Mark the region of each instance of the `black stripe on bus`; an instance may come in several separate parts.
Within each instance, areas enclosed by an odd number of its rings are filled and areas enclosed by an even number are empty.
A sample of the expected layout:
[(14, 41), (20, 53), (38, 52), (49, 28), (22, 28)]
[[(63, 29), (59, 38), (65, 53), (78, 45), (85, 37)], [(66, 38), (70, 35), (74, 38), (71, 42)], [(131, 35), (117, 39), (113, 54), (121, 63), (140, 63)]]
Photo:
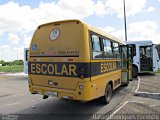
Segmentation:
[[(112, 62), (98, 62), (86, 63), (64, 62), (29, 62), (28, 65), (28, 73), (31, 74), (39, 75), (52, 76), (70, 77), (73, 77), (78, 78), (82, 75), (84, 75), (84, 78), (87, 78), (99, 75), (110, 72), (117, 70), (121, 68), (121, 61)], [(116, 67), (113, 68), (112, 64), (115, 63)], [(80, 70), (82, 67), (84, 70), (82, 73)], [(105, 65), (110, 64), (112, 65), (108, 66)], [(72, 69), (71, 71), (68, 69)], [(75, 66), (75, 70), (74, 68)], [(69, 73), (70, 71), (70, 75)]]
[(69, 55), (65, 55), (61, 56), (29, 56), (32, 57), (79, 57), (79, 55), (75, 55), (67, 56)]

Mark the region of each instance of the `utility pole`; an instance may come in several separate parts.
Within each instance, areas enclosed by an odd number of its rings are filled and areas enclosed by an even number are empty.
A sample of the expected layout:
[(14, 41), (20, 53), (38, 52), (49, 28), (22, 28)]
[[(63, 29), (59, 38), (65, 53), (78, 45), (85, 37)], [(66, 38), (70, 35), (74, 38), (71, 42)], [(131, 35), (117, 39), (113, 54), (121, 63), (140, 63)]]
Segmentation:
[(124, 10), (124, 20), (125, 32), (125, 41), (127, 41), (127, 31), (126, 18), (126, 13), (125, 0), (123, 0)]

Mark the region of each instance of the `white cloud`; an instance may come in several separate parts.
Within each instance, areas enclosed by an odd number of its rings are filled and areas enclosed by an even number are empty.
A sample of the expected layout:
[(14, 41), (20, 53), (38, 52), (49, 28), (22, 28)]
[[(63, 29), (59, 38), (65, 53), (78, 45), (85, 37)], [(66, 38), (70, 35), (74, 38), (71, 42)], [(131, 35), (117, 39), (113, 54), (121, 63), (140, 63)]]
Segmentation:
[[(132, 16), (136, 14), (141, 12), (145, 6), (147, 1), (148, 0), (133, 0), (135, 1), (131, 0), (126, 0), (126, 15), (128, 16)], [(123, 17), (123, 12), (124, 14), (123, 10), (124, 10), (123, 4), (123, 0), (107, 0), (105, 4), (107, 8), (107, 14), (111, 15), (115, 14), (119, 17)]]
[(24, 35), (23, 38), (24, 39), (23, 42), (25, 48), (28, 48), (31, 40), (32, 38), (32, 36)]
[[(128, 40), (151, 40), (154, 42), (152, 43), (159, 44), (160, 42), (160, 36), (158, 32), (157, 33), (158, 26), (157, 28), (157, 23), (154, 21), (145, 21), (141, 22), (134, 22), (128, 25), (127, 33), (128, 35)], [(110, 34), (111, 34), (122, 40), (125, 40), (125, 33), (124, 29), (120, 29), (118, 30), (110, 26), (103, 29)]]
[[(17, 56), (21, 56), (22, 59), (23, 57), (23, 47), (28, 47), (32, 36), (31, 33), (35, 30), (38, 25), (43, 23), (64, 19), (83, 19), (89, 16), (93, 15), (102, 16), (107, 15), (105, 14), (111, 15), (115, 14), (119, 17), (123, 17), (123, 0), (99, 0), (94, 2), (93, 0), (58, 0), (60, 1), (47, 3), (42, 2), (35, 8), (30, 8), (32, 7), (26, 5), (20, 6), (18, 3), (12, 2), (0, 5), (0, 11), (2, 11), (0, 17), (0, 35), (4, 34), (2, 33), (7, 33), (8, 35), (9, 40), (14, 44), (11, 45), (15, 45), (19, 43), (17, 42), (21, 42), (21, 47), (17, 48), (13, 48), (7, 45), (4, 45), (0, 46), (1, 49), (6, 49), (6, 50), (2, 52), (4, 53), (0, 52), (1, 59), (12, 59), (14, 60)], [(134, 39), (142, 38), (146, 38), (159, 39), (160, 37), (160, 36), (157, 35), (156, 30), (157, 30), (156, 23), (153, 21), (145, 21), (143, 22), (137, 22), (133, 23), (128, 26), (128, 30), (129, 38)], [(144, 8), (147, 0), (126, 0), (126, 11), (128, 16), (132, 16), (143, 11)], [(105, 28), (105, 32), (106, 31), (110, 33), (123, 40), (124, 40), (124, 31), (123, 29), (117, 30), (110, 26)], [(148, 12), (153, 10), (154, 8), (150, 7), (149, 9), (148, 7)], [(17, 53), (16, 51), (21, 51)]]
[[(107, 0), (106, 2), (102, 0), (100, 0), (94, 3), (93, 0), (59, 0), (56, 4), (56, 2), (47, 3), (41, 2), (37, 8), (30, 8), (32, 7), (26, 5), (21, 7), (18, 3), (12, 2), (0, 5), (0, 11), (4, 11), (1, 13), (0, 20), (1, 18), (0, 25), (0, 35), (4, 33), (5, 32), (16, 33), (20, 32), (21, 33), (26, 34), (35, 30), (38, 25), (43, 23), (64, 19), (69, 19), (73, 18), (77, 19), (84, 19), (84, 18), (92, 15), (95, 14), (98, 16), (102, 16), (106, 14), (106, 13), (112, 15), (112, 14), (116, 14), (120, 17), (122, 17), (123, 13), (123, 1), (121, 0)], [(134, 2), (131, 0), (127, 0), (126, 3), (127, 15), (133, 15), (141, 11), (145, 5), (146, 1), (147, 0), (135, 0)]]
[(157, 28), (157, 23), (153, 21), (145, 21), (141, 22), (135, 22), (130, 24), (129, 27), (129, 33), (132, 34), (133, 37), (143, 37), (145, 39), (153, 39), (156, 33), (156, 31), (158, 27)]
[(10, 49), (9, 45), (3, 45), (1, 47), (0, 46), (1, 50), (8, 49), (6, 50)]
[(147, 10), (147, 12), (152, 12), (156, 10), (156, 8), (155, 8), (151, 6), (151, 8), (150, 6)]
[(35, 27), (35, 24), (33, 20), (31, 19), (33, 18), (32, 15), (32, 9), (28, 6), (22, 6), (22, 7), (17, 3), (10, 2), (2, 5), (0, 5), (0, 11), (4, 11), (1, 13), (0, 20), (1, 18), (0, 25), (0, 31), (3, 32), (12, 32), (14, 33), (26, 31), (26, 32), (31, 31), (34, 29), (33, 26)]
[(19, 43), (19, 39), (18, 35), (13, 33), (9, 33), (8, 36), (9, 39), (12, 43), (17, 44)]
[(12, 60), (13, 56), (13, 52), (10, 47), (11, 46), (5, 44), (1, 46), (0, 45), (0, 50), (1, 50), (4, 52), (0, 52), (0, 60)]
[(103, 29), (103, 30), (109, 34), (110, 34), (123, 41), (125, 40), (124, 35), (124, 29), (122, 29), (118, 30), (111, 26), (108, 26)]
[(3, 52), (0, 52), (0, 60), (11, 61), (18, 59), (23, 59), (23, 52), (24, 48), (23, 45), (19, 47), (10, 47), (10, 46), (5, 44), (5, 45), (0, 46), (0, 50), (3, 50)]
[[(20, 6), (18, 3), (14, 2), (10, 2), (3, 4), (0, 5), (0, 11), (2, 11), (0, 17), (0, 35), (2, 35), (5, 33), (9, 34), (8, 35), (8, 39), (11, 41), (10, 45), (15, 46), (13, 45), (18, 44), (19, 40), (21, 42), (21, 46), (27, 47), (28, 47), (32, 36), (30, 35), (36, 28), (39, 24), (42, 24), (47, 22), (51, 22), (56, 20), (69, 19), (84, 19), (84, 18), (94, 14), (95, 12), (95, 3), (91, 0), (64, 0), (58, 0), (60, 1), (47, 3), (42, 2), (35, 8), (30, 8), (32, 7), (26, 5)], [(13, 49), (8, 49), (8, 57), (9, 55), (12, 60), (11, 56), (16, 56), (13, 54), (15, 54)], [(1, 58), (4, 58), (8, 59), (6, 52), (3, 51), (1, 56), (5, 56)], [(19, 48), (23, 50), (23, 47)]]
[(57, 20), (64, 19), (77, 18), (82, 19), (86, 17), (94, 14), (94, 2), (91, 0), (66, 0), (59, 0), (57, 3), (53, 2), (49, 3), (45, 3), (41, 2), (37, 8), (34, 8), (34, 9), (29, 6), (21, 6), (17, 3), (13, 2), (5, 3), (7, 4), (0, 5), (0, 11), (4, 11), (1, 13), (0, 20), (1, 18), (0, 25), (0, 33), (9, 32), (18, 33), (16, 32), (26, 33), (30, 32), (36, 29), (36, 27), (40, 24)]
[(104, 16), (106, 14), (106, 10), (104, 2), (99, 0), (99, 2), (98, 0), (96, 4), (95, 5), (95, 14), (98, 16)]
[(74, 18), (75, 17), (79, 17), (82, 18), (92, 15), (94, 12), (94, 2), (91, 0), (60, 0), (57, 4), (58, 7), (61, 8), (61, 9), (64, 13), (65, 15), (66, 12), (71, 14), (70, 16), (68, 13), (69, 18), (72, 14)]
[(111, 26), (108, 26), (104, 28), (105, 31), (110, 34), (111, 32), (112, 34), (115, 30), (116, 29)]

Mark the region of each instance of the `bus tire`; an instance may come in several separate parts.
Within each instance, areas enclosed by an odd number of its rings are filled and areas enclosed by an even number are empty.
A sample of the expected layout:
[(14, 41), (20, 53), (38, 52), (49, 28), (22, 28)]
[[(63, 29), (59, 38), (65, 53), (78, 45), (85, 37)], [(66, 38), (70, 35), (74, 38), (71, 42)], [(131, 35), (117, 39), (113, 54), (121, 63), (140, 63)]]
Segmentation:
[(132, 70), (133, 78), (137, 78), (138, 72), (137, 68), (134, 66), (133, 66)]
[(111, 100), (112, 96), (112, 92), (113, 92), (112, 88), (110, 84), (109, 83), (106, 87), (105, 91), (105, 95), (106, 96), (102, 97), (102, 101), (104, 104), (108, 104)]

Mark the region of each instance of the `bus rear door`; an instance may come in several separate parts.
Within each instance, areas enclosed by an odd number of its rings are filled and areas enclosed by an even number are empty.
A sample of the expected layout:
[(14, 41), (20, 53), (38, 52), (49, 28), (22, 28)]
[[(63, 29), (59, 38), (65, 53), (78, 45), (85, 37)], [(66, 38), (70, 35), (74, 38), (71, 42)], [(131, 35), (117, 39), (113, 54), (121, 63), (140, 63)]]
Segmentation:
[(129, 46), (127, 45), (121, 45), (120, 49), (121, 47), (121, 56), (122, 60), (121, 67), (122, 70), (121, 81), (122, 84), (127, 86), (129, 83)]
[(135, 51), (134, 47), (136, 46), (132, 44), (130, 45), (129, 46), (128, 50), (129, 50), (128, 54), (129, 66), (129, 80), (133, 80), (132, 69), (132, 68), (133, 64), (132, 66), (133, 60), (133, 56), (135, 53), (134, 49)]

